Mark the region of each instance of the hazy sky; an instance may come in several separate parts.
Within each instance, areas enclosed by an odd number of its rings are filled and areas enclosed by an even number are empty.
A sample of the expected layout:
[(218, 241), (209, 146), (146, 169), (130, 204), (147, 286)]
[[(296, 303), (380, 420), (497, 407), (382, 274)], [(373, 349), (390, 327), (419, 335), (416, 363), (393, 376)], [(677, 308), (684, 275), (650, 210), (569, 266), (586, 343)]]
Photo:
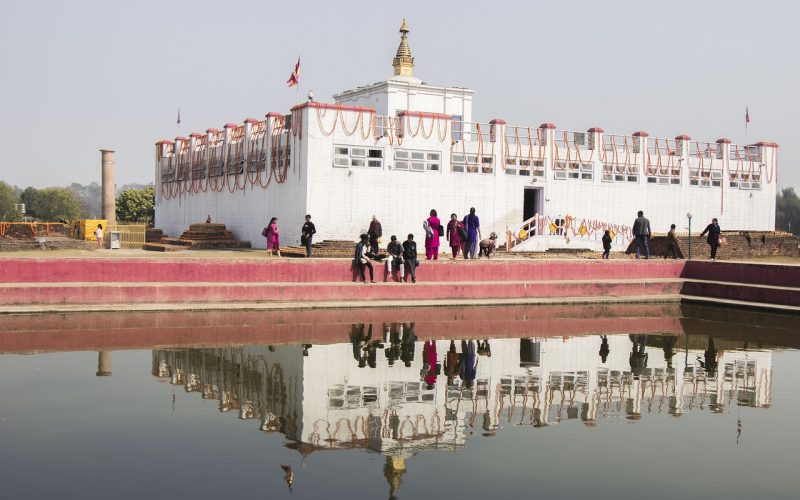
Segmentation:
[[(768, 140), (779, 142), (779, 186), (800, 186), (799, 151), (800, 36), (797, 31), (800, 1), (542, 2), (327, 1), (323, 2), (211, 1), (0, 1), (0, 143), (3, 153), (0, 179), (16, 185), (39, 187), (100, 180), (100, 147), (117, 150), (117, 184), (153, 181), (155, 141), (278, 111), (285, 112), (312, 88), (318, 100), (331, 101), (334, 93), (388, 78), (392, 74), (391, 61), (399, 41), (397, 29), (404, 15), (408, 20), (416, 75), (431, 84), (465, 86), (475, 90), (474, 117), (482, 122), (499, 116), (514, 125), (535, 126), (547, 120), (572, 131), (597, 126), (621, 135), (644, 129), (654, 136), (671, 138), (684, 133), (708, 142), (724, 136), (743, 142), (745, 106), (749, 105), (751, 120), (747, 141)], [(302, 58), (300, 95), (284, 85), (299, 54)], [(181, 107), (182, 125), (176, 129), (177, 108)]]

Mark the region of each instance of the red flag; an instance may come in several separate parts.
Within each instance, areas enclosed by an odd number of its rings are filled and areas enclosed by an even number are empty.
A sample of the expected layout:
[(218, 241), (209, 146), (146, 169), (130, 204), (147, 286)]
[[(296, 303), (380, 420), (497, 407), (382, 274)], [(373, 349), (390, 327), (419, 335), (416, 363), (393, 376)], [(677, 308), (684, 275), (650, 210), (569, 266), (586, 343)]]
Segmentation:
[(745, 121), (746, 119), (746, 124), (748, 124), (750, 123), (749, 110), (749, 106), (747, 106), (746, 109), (746, 114)]
[(299, 83), (300, 69), (300, 58), (298, 57), (294, 70), (287, 81), (288, 87), (293, 87)]

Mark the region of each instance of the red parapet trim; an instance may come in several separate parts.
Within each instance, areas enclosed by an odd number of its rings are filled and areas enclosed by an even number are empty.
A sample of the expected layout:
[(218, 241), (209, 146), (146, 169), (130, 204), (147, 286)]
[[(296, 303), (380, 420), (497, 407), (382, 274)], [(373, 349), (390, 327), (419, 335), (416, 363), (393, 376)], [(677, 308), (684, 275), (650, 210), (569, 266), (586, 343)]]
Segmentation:
[(248, 118), (244, 120), (244, 123), (248, 123), (252, 124), (257, 123), (261, 120), (259, 120), (255, 118)]
[(218, 129), (214, 128), (210, 128), (206, 130), (206, 133), (217, 133), (222, 132)]
[(717, 139), (716, 142), (718, 144), (731, 144), (732, 141), (730, 139), (726, 138), (719, 138), (721, 139)]
[(398, 113), (399, 116), (408, 116), (422, 118), (427, 118), (447, 120), (453, 119), (451, 115), (438, 113), (417, 111), (403, 110), (399, 110)]
[(233, 123), (228, 123), (224, 125), (225, 130), (226, 129), (229, 128), (233, 128), (240, 127), (241, 125)]
[(182, 136), (178, 136), (175, 138), (175, 142), (182, 141), (188, 141), (188, 139), (186, 137)]
[(327, 103), (312, 101), (311, 101), (296, 105), (291, 108), (291, 111), (294, 111), (306, 108), (325, 109), (344, 111), (375, 113), (375, 108)]
[(501, 118), (497, 118), (492, 120), (489, 122), (491, 125), (506, 125), (507, 121)]
[(676, 140), (688, 141), (691, 140), (691, 137), (687, 135), (680, 135), (675, 137), (675, 141)]
[(276, 112), (272, 111), (274, 112), (270, 112), (265, 115), (268, 118), (273, 118), (282, 117), (283, 115), (282, 113)]
[(172, 144), (174, 144), (174, 141), (172, 140), (167, 139), (163, 139), (161, 140), (156, 142), (155, 145)]
[(555, 129), (557, 128), (555, 124), (549, 122), (547, 123), (542, 123), (539, 127), (539, 128), (546, 129)]
[(755, 146), (768, 147), (772, 147), (776, 148), (780, 146), (778, 144), (774, 142), (769, 142), (761, 141), (759, 142), (754, 144)]
[(633, 137), (649, 137), (649, 133), (645, 131), (637, 131), (632, 134)]
[(196, 132), (194, 132), (190, 134), (190, 138), (198, 138), (206, 136), (207, 135), (202, 133)]
[(589, 129), (588, 128), (587, 132), (592, 133), (604, 133), (604, 131), (602, 128), (598, 127), (593, 127)]

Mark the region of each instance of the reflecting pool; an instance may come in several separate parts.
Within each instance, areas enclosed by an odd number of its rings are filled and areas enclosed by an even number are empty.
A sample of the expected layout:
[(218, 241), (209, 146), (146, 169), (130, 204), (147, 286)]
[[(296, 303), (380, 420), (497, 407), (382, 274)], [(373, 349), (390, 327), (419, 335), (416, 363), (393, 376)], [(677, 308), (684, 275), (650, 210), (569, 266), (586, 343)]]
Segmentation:
[(0, 465), (4, 498), (212, 498), (245, 496), (259, 498), (557, 498), (645, 496), (649, 498), (796, 498), (798, 439), (793, 418), (800, 410), (794, 379), (800, 377), (800, 317), (670, 304), (637, 306), (458, 308), (375, 310), (0, 316)]

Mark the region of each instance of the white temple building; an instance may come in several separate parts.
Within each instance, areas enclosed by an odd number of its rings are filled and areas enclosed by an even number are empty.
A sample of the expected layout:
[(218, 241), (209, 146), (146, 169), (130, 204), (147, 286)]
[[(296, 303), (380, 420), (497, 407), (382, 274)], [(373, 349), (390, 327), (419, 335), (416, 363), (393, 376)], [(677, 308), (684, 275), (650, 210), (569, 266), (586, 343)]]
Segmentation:
[(462, 87), (430, 85), (414, 76), (407, 24), (403, 20), (400, 44), (393, 62), (394, 76), (386, 80), (336, 94), (333, 103), (311, 101), (296, 105), (288, 112), (270, 112), (263, 118), (255, 118), (156, 143), (156, 226), (174, 236), (210, 215), (213, 221), (226, 224), (238, 238), (261, 244), (261, 231), (271, 217), (278, 217), (284, 244), (298, 244), (304, 215), (310, 213), (318, 231), (316, 239), (356, 240), (374, 214), (381, 220), (385, 235), (423, 234), (421, 223), (433, 208), (445, 222), (453, 212), (461, 218), (475, 206), (484, 236), (491, 231), (517, 236), (525, 221), (531, 235), (543, 236), (559, 218), (571, 221), (572, 235), (598, 241), (604, 228), (614, 228), (618, 248), (628, 242), (630, 225), (639, 209), (645, 211), (655, 232), (666, 232), (673, 222), (682, 230), (690, 212), (700, 228), (716, 216), (723, 230), (774, 231), (778, 145), (769, 141), (737, 146), (725, 138), (702, 142), (683, 134), (671, 139), (650, 137), (645, 130), (613, 135), (596, 126), (582, 131), (562, 130), (552, 123), (513, 126), (506, 123), (501, 112), (491, 112), (489, 121), (477, 121), (473, 116), (473, 91)]

